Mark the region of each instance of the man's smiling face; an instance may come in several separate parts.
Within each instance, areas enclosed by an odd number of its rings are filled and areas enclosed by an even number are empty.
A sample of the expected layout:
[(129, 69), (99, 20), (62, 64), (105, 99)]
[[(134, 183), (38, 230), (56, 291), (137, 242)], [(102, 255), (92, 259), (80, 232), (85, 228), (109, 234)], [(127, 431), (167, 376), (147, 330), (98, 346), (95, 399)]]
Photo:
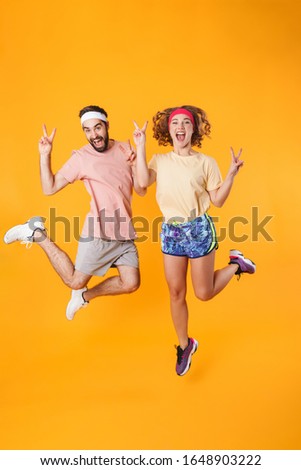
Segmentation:
[(85, 134), (87, 139), (94, 149), (99, 152), (103, 152), (107, 149), (109, 141), (108, 128), (108, 124), (99, 119), (93, 118), (94, 119), (89, 119), (83, 123), (83, 130)]

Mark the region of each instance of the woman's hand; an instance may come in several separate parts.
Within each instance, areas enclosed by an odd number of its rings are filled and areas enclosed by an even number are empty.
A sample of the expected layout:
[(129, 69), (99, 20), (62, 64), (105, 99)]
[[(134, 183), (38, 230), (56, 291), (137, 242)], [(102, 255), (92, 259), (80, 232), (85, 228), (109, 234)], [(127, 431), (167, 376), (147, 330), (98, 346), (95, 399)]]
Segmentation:
[(138, 124), (134, 121), (133, 120), (135, 128), (133, 135), (133, 138), (136, 146), (144, 146), (146, 141), (146, 131), (148, 123), (148, 121), (145, 122), (142, 128), (139, 128)]
[(228, 176), (236, 176), (241, 166), (242, 167), (244, 163), (244, 161), (240, 160), (240, 156), (242, 152), (242, 148), (241, 147), (236, 156), (235, 153), (232, 147), (230, 147), (231, 155), (231, 163), (228, 174), (230, 175)]

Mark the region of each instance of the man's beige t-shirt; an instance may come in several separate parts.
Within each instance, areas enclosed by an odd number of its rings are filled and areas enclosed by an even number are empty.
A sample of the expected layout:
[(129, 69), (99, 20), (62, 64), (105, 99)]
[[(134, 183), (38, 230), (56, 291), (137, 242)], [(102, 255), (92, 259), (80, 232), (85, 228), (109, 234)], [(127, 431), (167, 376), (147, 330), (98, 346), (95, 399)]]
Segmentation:
[(165, 222), (170, 222), (173, 220), (180, 222), (185, 222), (203, 215), (210, 208), (210, 199), (208, 191), (214, 190), (220, 187), (222, 183), (222, 178), (217, 163), (212, 157), (199, 153), (187, 156), (181, 156), (172, 151), (166, 154), (155, 154), (148, 164), (149, 168), (156, 172), (157, 185), (156, 196), (158, 204), (164, 216)]

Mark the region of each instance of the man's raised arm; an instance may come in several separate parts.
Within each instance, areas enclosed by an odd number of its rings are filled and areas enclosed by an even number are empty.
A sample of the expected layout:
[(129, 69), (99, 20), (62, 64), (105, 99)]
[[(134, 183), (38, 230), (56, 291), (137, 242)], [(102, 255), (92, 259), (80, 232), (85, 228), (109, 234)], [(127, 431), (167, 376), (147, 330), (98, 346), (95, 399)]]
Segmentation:
[(39, 146), (40, 160), (40, 175), (43, 193), (46, 195), (50, 195), (54, 194), (59, 191), (63, 188), (69, 183), (62, 175), (58, 173), (54, 175), (51, 168), (51, 156), (53, 141), (56, 133), (56, 129), (53, 129), (52, 133), (48, 137), (46, 126), (44, 123), (43, 128), (43, 136), (40, 138), (38, 148)]

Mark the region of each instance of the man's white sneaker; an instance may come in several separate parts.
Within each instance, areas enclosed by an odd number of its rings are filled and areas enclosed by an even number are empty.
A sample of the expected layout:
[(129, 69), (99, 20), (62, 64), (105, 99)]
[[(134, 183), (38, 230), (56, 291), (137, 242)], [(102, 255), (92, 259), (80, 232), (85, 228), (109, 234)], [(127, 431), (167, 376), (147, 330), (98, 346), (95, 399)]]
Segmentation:
[(87, 287), (84, 287), (84, 288), (76, 290), (72, 290), (71, 298), (67, 306), (66, 312), (66, 316), (68, 320), (73, 320), (75, 314), (80, 308), (85, 307), (89, 304), (89, 302), (84, 300), (83, 295), (83, 293), (87, 291)]
[(36, 216), (29, 219), (26, 223), (12, 227), (11, 229), (7, 231), (4, 237), (4, 243), (9, 244), (18, 241), (27, 245), (34, 241), (34, 234), (37, 229), (43, 230), (44, 232), (45, 228), (42, 217)]

